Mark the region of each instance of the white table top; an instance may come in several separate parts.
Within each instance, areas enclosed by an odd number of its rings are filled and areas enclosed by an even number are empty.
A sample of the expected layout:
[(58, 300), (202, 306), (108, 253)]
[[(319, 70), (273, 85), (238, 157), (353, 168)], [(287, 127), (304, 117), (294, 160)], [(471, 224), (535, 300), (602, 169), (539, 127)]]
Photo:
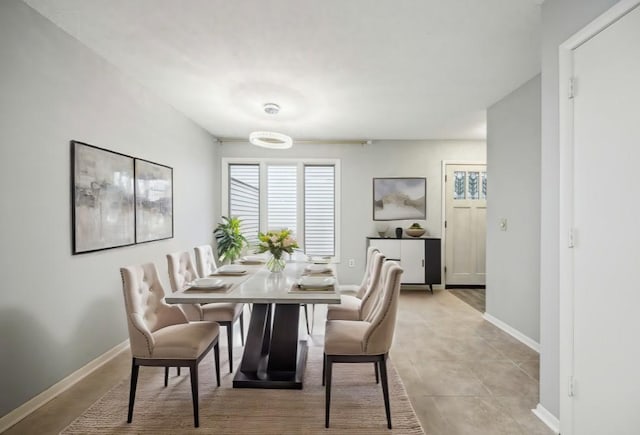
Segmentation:
[[(182, 303), (187, 303), (191, 304), (200, 303), (223, 302), (266, 303), (295, 304), (299, 303), (308, 304), (340, 304), (340, 297), (338, 291), (318, 291), (290, 292), (293, 288), (309, 263), (297, 262), (290, 262), (286, 264), (285, 270), (279, 273), (272, 273), (264, 266), (246, 265), (248, 274), (240, 276), (215, 276), (223, 281), (232, 285), (228, 291), (182, 290), (165, 296), (166, 302), (171, 304)], [(334, 288), (338, 288), (337, 279)]]

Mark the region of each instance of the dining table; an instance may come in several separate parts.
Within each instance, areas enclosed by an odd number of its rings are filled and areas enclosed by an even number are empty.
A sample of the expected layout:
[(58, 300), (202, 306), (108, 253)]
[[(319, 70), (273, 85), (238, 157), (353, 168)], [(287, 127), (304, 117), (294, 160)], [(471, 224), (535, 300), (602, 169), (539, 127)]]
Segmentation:
[[(233, 388), (302, 389), (308, 348), (306, 339), (299, 337), (300, 304), (340, 304), (340, 299), (334, 265), (319, 266), (304, 262), (289, 261), (281, 272), (271, 272), (262, 264), (243, 264), (233, 265), (233, 273), (225, 273), (224, 265), (209, 278), (218, 278), (225, 284), (217, 289), (188, 286), (165, 297), (166, 302), (172, 304), (203, 304), (219, 302), (248, 303), (253, 304), (242, 360), (233, 380)], [(311, 279), (321, 279), (321, 277), (328, 278), (329, 286), (314, 288), (299, 285)]]

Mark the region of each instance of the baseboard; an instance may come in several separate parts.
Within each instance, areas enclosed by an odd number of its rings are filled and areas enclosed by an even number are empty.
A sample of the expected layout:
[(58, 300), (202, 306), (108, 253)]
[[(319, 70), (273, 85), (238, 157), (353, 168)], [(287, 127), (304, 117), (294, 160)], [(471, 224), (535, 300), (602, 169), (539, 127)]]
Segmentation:
[(539, 403), (538, 403), (535, 409), (532, 409), (532, 412), (544, 423), (552, 430), (554, 434), (558, 435), (560, 432), (560, 423), (558, 419)]
[(129, 347), (129, 340), (126, 340), (96, 358), (49, 388), (0, 418), (0, 433), (5, 431), (45, 404), (59, 395), (77, 383), (112, 359), (121, 352)]
[(504, 322), (489, 314), (485, 312), (483, 315), (483, 318), (494, 325), (523, 343), (535, 351), (539, 353), (540, 351), (540, 344)]
[(486, 289), (486, 285), (471, 285), (451, 284), (447, 284), (444, 289)]

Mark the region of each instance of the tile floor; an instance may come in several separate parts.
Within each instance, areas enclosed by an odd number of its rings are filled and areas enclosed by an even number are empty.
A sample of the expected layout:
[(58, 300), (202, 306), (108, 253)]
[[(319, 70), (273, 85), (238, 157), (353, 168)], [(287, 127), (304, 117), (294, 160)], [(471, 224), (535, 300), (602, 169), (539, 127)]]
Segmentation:
[[(426, 433), (435, 435), (480, 434), (552, 434), (550, 430), (531, 413), (538, 402), (538, 354), (492, 325), (483, 320), (480, 313), (446, 291), (438, 290), (433, 293), (412, 290), (402, 292), (396, 334), (391, 357), (404, 383), (412, 403)], [(130, 358), (127, 351), (123, 353), (4, 433), (8, 435), (21, 434), (57, 434), (96, 400), (123, 378), (129, 376)], [(324, 306), (317, 306), (312, 343), (322, 344)], [(221, 355), (227, 355), (223, 348), (227, 340), (223, 337), (221, 341)], [(227, 370), (224, 358), (221, 358), (221, 370)], [(300, 323), (302, 335), (304, 320), (303, 316)]]
[(530, 411), (538, 404), (538, 384), (539, 357), (537, 353), (483, 319), (481, 313), (446, 291), (436, 291), (432, 294), (418, 291), (404, 291), (401, 296), (400, 311), (391, 357), (404, 383), (415, 410), (427, 434), (449, 435), (460, 434), (523, 434), (532, 435), (553, 433)]

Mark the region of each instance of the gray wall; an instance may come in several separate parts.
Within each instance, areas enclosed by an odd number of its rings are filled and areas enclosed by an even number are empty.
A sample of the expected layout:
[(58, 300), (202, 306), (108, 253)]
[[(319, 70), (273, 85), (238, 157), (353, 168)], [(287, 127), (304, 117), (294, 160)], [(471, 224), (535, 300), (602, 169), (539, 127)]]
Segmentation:
[(559, 417), (559, 296), (559, 192), (559, 113), (558, 104), (559, 80), (558, 47), (571, 36), (616, 3), (616, 0), (546, 0), (542, 5), (542, 119), (541, 176), (541, 239), (540, 284), (541, 298), (540, 307), (541, 323), (540, 340), (541, 350), (540, 373), (540, 403), (550, 412)]
[[(539, 342), (539, 314), (540, 292), (539, 288), (540, 232), (540, 74), (489, 108), (487, 114), (487, 155), (490, 191), (487, 201), (487, 245), (486, 255), (487, 281), (486, 312), (511, 326), (534, 341)], [(501, 231), (498, 224), (501, 218), (507, 218), (507, 231)]]
[[(207, 133), (123, 75), (82, 45), (18, 0), (2, 0), (0, 5), (0, 183), (2, 190), (0, 235), (2, 288), (0, 302), (0, 417), (127, 338), (119, 266), (150, 261), (156, 262), (166, 283), (166, 253), (210, 241), (217, 213), (217, 168), (212, 170), (215, 160), (215, 146)], [(70, 139), (75, 139), (172, 166), (174, 170), (175, 239), (75, 256), (71, 255), (70, 160)]]
[[(221, 145), (220, 156), (225, 157), (315, 158), (336, 158), (341, 160), (341, 200), (342, 204), (341, 235), (341, 263), (337, 269), (342, 283), (359, 283), (362, 278), (367, 236), (377, 236), (372, 215), (372, 178), (400, 176), (427, 178), (427, 219), (422, 223), (430, 236), (441, 237), (441, 194), (442, 160), (453, 160), (486, 161), (486, 146), (484, 141), (377, 141), (369, 145), (295, 145), (289, 150), (267, 150), (248, 144), (233, 143)], [(397, 226), (408, 227), (413, 221), (389, 221), (390, 232)], [(349, 268), (346, 261), (351, 258), (355, 259), (355, 268)]]

